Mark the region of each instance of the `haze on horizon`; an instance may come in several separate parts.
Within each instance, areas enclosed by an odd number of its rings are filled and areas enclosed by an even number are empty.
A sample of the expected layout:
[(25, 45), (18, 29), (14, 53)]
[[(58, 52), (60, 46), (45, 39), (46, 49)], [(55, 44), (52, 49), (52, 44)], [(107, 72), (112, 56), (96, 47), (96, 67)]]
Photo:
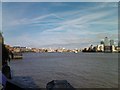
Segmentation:
[(55, 48), (59, 47), (72, 48), (79, 48), (91, 46), (89, 44), (96, 45), (107, 36), (109, 39), (113, 39), (116, 43), (118, 40), (118, 7), (117, 2), (64, 2), (63, 3), (59, 2), (3, 2), (2, 5), (2, 31), (4, 36), (5, 42), (5, 43), (13, 46), (17, 45), (18, 46), (37, 47), (42, 48), (50, 48), (48, 47)]

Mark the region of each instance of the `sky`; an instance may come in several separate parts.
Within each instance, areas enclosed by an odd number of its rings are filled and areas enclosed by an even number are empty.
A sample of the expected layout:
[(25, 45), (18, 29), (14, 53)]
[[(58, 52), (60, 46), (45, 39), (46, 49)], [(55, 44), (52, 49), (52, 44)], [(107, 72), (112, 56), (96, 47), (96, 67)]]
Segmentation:
[(117, 2), (3, 2), (2, 5), (2, 30), (5, 41), (5, 43), (14, 46), (24, 46), (28, 47), (45, 48), (62, 48), (60, 47), (69, 48), (80, 48), (87, 47), (91, 45), (98, 45), (102, 39), (103, 40), (106, 36), (110, 39), (114, 39), (116, 43), (118, 39), (118, 7)]
[(119, 0), (2, 0), (0, 1), (7, 2), (119, 2)]
[(0, 30), (2, 30), (2, 3), (0, 1)]

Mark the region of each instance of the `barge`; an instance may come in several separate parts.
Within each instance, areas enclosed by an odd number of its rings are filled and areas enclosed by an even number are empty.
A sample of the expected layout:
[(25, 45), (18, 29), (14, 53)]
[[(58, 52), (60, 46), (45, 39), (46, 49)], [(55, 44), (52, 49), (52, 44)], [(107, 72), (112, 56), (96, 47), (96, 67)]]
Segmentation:
[(23, 58), (23, 54), (19, 52), (15, 52), (14, 54), (13, 52), (13, 59), (22, 59)]

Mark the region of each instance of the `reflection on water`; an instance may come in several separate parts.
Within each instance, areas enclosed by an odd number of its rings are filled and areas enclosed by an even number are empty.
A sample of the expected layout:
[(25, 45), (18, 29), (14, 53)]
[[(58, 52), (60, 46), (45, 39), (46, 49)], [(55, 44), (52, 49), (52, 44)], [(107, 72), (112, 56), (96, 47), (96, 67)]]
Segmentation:
[[(118, 54), (116, 53), (77, 53), (79, 54), (71, 53), (25, 53), (23, 56), (23, 60), (19, 60), (13, 61), (11, 62), (11, 66), (13, 73), (14, 77), (16, 77), (23, 76), (21, 77), (27, 76), (32, 78), (35, 84), (41, 88), (45, 88), (47, 83), (53, 80), (67, 80), (73, 87), (78, 88), (116, 88), (118, 85)], [(20, 79), (18, 79), (16, 78), (19, 83)], [(23, 84), (27, 84), (25, 83), (23, 82)]]

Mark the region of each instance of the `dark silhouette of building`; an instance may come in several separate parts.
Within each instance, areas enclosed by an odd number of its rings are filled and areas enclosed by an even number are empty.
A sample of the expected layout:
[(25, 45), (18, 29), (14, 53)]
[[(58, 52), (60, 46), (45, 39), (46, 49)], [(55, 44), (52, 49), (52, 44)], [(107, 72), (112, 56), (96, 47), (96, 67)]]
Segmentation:
[(120, 47), (120, 41), (118, 41), (118, 47)]
[(101, 41), (100, 44), (104, 44), (104, 41)]
[(114, 40), (110, 40), (110, 46), (114, 45)]

